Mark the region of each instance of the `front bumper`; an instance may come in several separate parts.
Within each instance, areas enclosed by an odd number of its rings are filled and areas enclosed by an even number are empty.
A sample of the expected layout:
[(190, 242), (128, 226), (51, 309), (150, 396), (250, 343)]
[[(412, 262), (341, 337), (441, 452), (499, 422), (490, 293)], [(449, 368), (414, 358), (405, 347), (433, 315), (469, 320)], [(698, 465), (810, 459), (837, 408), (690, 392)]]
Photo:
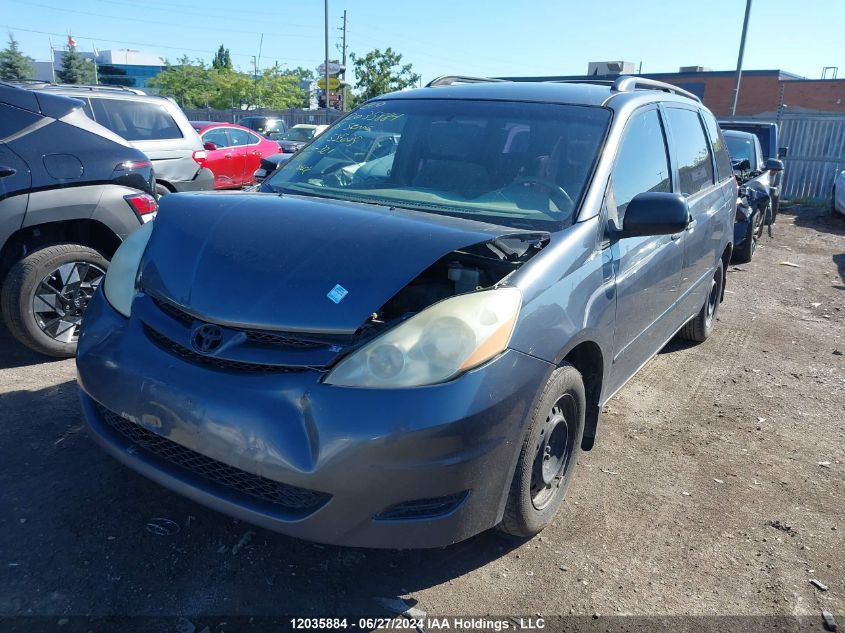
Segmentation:
[[(196, 501), (249, 522), (299, 538), (340, 545), (399, 548), (448, 546), (499, 523), (528, 418), (536, 395), (553, 366), (511, 349), (484, 366), (448, 383), (424, 388), (385, 390), (344, 388), (323, 384), (317, 371), (265, 374), (211, 369), (174, 355), (151, 342), (139, 318), (125, 319), (113, 310), (98, 291), (88, 308), (78, 347), (77, 364), (83, 412), (94, 436), (109, 453), (140, 473)], [(272, 503), (206, 477), (208, 466), (190, 468), (198, 459), (212, 462), (212, 468), (231, 469), (253, 479), (320, 495), (306, 510)], [(385, 520), (378, 515), (409, 502), (456, 499), (446, 512)], [(191, 453), (180, 465), (161, 452), (146, 450), (113, 426), (115, 419), (178, 451)]]
[(171, 183), (177, 192), (205, 191), (214, 189), (214, 176), (212, 171), (207, 168), (200, 168), (192, 180), (188, 181), (173, 181)]

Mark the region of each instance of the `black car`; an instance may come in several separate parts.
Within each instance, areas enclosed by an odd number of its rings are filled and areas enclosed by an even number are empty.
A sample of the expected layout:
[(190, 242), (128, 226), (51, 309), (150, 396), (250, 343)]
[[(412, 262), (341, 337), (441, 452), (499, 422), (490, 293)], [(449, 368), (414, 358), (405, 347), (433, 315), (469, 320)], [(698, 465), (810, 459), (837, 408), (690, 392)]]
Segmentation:
[(740, 262), (750, 262), (765, 226), (774, 224), (774, 202), (777, 197), (777, 188), (774, 183), (783, 166), (782, 161), (775, 159), (763, 159), (763, 154), (758, 137), (753, 133), (726, 129), (723, 133), (736, 177), (741, 186), (742, 200), (738, 205), (734, 229), (734, 259)]
[(272, 140), (278, 140), (289, 130), (284, 120), (277, 117), (261, 116), (247, 116), (236, 121), (237, 124), (248, 128)]
[(104, 276), (110, 258), (126, 236), (156, 215), (155, 183), (151, 160), (117, 135), (86, 117), (80, 100), (0, 83), (0, 273), (2, 318), (11, 333), (24, 344), (44, 354), (60, 357), (74, 355), (82, 313)]
[[(775, 122), (759, 121), (748, 121), (735, 120), (731, 121), (718, 121), (721, 128), (724, 132), (732, 131), (747, 132), (755, 135), (758, 139), (761, 151), (761, 156), (765, 159), (773, 159), (782, 160), (787, 157), (788, 147), (779, 145), (778, 126)], [(773, 175), (769, 191), (772, 204), (772, 218), (775, 222), (779, 206), (781, 185), (785, 173), (781, 170)]]

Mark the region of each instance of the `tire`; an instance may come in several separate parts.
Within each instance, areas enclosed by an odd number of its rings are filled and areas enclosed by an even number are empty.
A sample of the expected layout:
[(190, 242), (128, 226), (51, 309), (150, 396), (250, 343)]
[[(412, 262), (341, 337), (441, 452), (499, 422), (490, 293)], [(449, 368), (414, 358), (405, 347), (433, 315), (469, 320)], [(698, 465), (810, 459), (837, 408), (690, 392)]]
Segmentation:
[(172, 193), (171, 190), (164, 185), (156, 181), (155, 190), (156, 196), (159, 198), (170, 193)]
[(108, 261), (96, 250), (77, 244), (59, 244), (38, 249), (15, 263), (7, 275), (0, 291), (0, 305), (5, 323), (13, 336), (25, 345), (38, 352), (52, 357), (70, 357), (74, 355), (82, 313), (108, 268)]
[(572, 366), (565, 363), (551, 375), (544, 388), (527, 430), (510, 489), (502, 521), (497, 527), (500, 532), (517, 538), (531, 538), (550, 524), (560, 507), (572, 478), (584, 431), (586, 404), (585, 390), (581, 374)]
[(749, 223), (745, 238), (741, 246), (735, 251), (734, 258), (738, 263), (750, 263), (756, 250), (758, 239), (762, 236), (764, 228), (764, 212), (758, 209), (754, 214), (752, 219)]
[(679, 335), (686, 340), (696, 342), (704, 342), (712, 333), (715, 323), (721, 298), (724, 281), (724, 271), (723, 264), (720, 260), (712, 279), (709, 293), (699, 313), (680, 329)]

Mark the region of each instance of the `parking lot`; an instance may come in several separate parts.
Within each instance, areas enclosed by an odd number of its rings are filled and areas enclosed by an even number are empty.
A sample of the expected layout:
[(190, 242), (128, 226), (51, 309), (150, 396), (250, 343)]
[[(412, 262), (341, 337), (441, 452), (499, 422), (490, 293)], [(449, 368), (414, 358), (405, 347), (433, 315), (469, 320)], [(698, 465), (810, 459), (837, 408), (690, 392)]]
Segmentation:
[(775, 240), (765, 239), (753, 263), (729, 268), (728, 292), (713, 339), (697, 347), (672, 342), (608, 404), (593, 452), (581, 454), (575, 481), (556, 523), (528, 543), (506, 542), (489, 532), (450, 548), (431, 551), (377, 551), (320, 546), (281, 536), (207, 510), (129, 471), (101, 451), (86, 434), (78, 410), (73, 360), (49, 362), (0, 333), (0, 583), (0, 614), (62, 617), (82, 614), (184, 617), (179, 626), (225, 630), (226, 618), (240, 614), (390, 614), (399, 598), (430, 616), (454, 614), (559, 615), (802, 615), (813, 616), (813, 629), (821, 630), (820, 610), (845, 613), (845, 522), (845, 339), (845, 224), (819, 208), (782, 209)]

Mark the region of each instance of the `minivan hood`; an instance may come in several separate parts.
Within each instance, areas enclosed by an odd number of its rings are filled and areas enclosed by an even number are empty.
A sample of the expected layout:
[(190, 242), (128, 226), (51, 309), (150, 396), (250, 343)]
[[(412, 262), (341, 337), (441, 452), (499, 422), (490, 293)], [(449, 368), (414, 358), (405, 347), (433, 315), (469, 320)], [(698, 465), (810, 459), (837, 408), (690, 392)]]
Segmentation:
[(289, 331), (352, 334), (393, 296), (430, 265), (450, 252), (505, 236), (537, 234), (494, 225), (415, 211), (291, 195), (224, 193), (175, 194), (163, 197), (141, 268), (141, 287), (144, 291), (175, 302), (199, 318), (225, 325)]

